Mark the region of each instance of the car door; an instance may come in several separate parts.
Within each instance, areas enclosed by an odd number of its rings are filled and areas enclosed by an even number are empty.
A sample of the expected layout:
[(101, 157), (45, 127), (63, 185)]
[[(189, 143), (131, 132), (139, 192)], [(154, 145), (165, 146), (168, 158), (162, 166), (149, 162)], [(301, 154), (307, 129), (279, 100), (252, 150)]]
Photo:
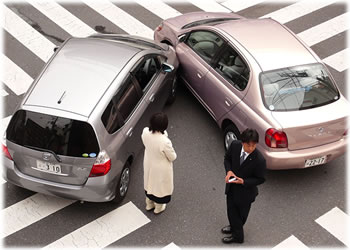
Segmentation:
[(212, 62), (212, 66), (207, 74), (205, 82), (205, 90), (202, 95), (203, 99), (210, 108), (216, 120), (219, 120), (223, 115), (229, 111), (244, 97), (245, 91), (250, 75), (250, 70), (248, 65), (240, 54), (230, 45), (226, 44), (221, 51), (217, 55)]
[(185, 41), (177, 45), (176, 50), (178, 58), (181, 64), (181, 70), (182, 76), (186, 81), (188, 85), (194, 94), (206, 105), (205, 99), (206, 87), (205, 85), (207, 73), (209, 72), (210, 67), (210, 63), (223, 45), (225, 44), (224, 40), (214, 32), (207, 30), (196, 30), (189, 33)]

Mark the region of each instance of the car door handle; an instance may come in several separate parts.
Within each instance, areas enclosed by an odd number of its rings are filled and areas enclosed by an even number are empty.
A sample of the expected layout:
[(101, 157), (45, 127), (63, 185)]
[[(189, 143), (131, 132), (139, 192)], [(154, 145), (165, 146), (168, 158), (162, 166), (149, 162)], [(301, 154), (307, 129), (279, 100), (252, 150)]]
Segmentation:
[(155, 98), (155, 94), (153, 92), (149, 98), (149, 101), (152, 102), (153, 102)]
[(197, 74), (198, 78), (202, 78), (202, 73), (201, 75), (198, 71)]
[(132, 127), (127, 131), (126, 135), (129, 137), (131, 137), (133, 133), (133, 128)]
[(231, 106), (229, 102), (226, 100), (225, 101), (226, 106), (230, 107)]

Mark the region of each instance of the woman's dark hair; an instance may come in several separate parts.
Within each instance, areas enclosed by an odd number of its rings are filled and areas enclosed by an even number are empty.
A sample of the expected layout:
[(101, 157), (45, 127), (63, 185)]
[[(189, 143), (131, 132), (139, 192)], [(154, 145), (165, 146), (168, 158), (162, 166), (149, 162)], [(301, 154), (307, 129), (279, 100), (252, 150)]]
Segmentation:
[(254, 129), (252, 129), (248, 128), (244, 130), (241, 134), (241, 141), (245, 143), (254, 142), (254, 143), (258, 143), (259, 141), (259, 136), (258, 132)]
[(168, 125), (168, 119), (167, 115), (161, 112), (159, 113), (154, 113), (150, 119), (150, 123), (149, 130), (153, 132), (151, 133), (160, 132), (163, 134), (165, 133), (163, 132), (167, 129)]

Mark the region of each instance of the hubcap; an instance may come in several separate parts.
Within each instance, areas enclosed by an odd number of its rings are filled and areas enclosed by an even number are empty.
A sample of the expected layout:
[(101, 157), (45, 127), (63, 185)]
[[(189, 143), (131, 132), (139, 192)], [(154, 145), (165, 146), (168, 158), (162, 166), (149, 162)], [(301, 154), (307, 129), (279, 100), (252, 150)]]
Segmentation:
[(233, 141), (237, 140), (237, 138), (235, 134), (232, 132), (230, 131), (226, 133), (225, 138), (225, 146), (226, 150), (228, 149), (230, 145)]
[(122, 173), (121, 175), (120, 184), (120, 196), (122, 196), (123, 197), (126, 193), (128, 189), (129, 180), (130, 176), (130, 172), (129, 168), (125, 168)]

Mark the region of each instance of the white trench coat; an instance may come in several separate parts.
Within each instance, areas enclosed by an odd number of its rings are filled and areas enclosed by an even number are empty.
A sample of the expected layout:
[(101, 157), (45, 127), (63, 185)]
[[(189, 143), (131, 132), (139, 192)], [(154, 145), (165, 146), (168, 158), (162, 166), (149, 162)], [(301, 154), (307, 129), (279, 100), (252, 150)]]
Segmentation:
[(177, 156), (175, 151), (170, 140), (166, 131), (162, 134), (159, 132), (152, 133), (147, 126), (146, 128), (143, 129), (142, 138), (143, 143), (145, 147), (144, 158), (144, 188), (147, 193), (155, 196), (160, 198), (172, 194), (174, 189), (173, 180), (173, 162)]

